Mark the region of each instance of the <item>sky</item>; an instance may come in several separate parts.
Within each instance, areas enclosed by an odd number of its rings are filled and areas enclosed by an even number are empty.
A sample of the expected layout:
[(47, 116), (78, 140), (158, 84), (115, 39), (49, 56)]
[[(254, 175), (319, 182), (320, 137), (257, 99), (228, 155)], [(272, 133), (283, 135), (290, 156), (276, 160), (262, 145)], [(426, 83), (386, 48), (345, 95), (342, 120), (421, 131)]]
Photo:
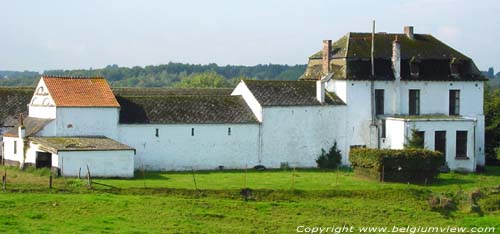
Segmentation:
[(25, 70), (40, 71), (54, 69), (79, 69), (100, 68), (114, 63), (125, 67), (164, 64), (170, 61), (199, 64), (216, 63), (220, 65), (291, 64), (305, 64), (310, 55), (321, 49), (323, 39), (337, 39), (349, 32), (371, 32), (372, 20), (376, 20), (376, 32), (402, 32), (405, 25), (415, 26), (415, 33), (431, 34), (473, 59), (482, 71), (494, 66), (495, 72), (500, 70), (500, 29), (500, 1), (494, 0), (408, 0), (346, 1), (324, 0), (255, 0), (249, 1), (227, 0), (66, 0), (0, 0), (0, 70)]

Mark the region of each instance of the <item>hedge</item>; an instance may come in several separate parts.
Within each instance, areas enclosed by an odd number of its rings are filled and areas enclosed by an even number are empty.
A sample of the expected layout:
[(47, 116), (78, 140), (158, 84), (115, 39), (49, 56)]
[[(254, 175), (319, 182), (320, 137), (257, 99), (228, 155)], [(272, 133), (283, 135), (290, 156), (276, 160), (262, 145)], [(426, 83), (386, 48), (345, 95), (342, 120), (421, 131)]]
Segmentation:
[(445, 164), (445, 159), (442, 153), (425, 149), (404, 149), (400, 150), (382, 149), (357, 148), (350, 150), (349, 159), (356, 175), (374, 179), (386, 181), (422, 183), (431, 181), (438, 176), (440, 167)]

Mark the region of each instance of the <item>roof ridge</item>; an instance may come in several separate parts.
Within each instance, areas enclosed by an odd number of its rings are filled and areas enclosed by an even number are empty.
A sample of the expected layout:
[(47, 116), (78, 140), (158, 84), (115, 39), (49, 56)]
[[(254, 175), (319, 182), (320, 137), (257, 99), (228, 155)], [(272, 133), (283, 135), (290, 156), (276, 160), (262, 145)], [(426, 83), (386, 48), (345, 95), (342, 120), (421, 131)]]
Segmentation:
[(105, 79), (104, 76), (74, 76), (56, 75), (43, 75), (40, 77), (45, 78), (51, 78), (68, 79)]

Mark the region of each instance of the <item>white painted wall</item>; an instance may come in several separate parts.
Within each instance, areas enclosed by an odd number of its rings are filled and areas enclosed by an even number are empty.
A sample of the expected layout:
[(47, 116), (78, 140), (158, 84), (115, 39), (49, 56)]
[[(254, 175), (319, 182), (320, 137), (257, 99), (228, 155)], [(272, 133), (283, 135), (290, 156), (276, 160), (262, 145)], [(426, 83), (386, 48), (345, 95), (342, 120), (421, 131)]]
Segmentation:
[(241, 95), (256, 117), (259, 122), (263, 121), (262, 107), (261, 105), (254, 96), (243, 81), (240, 81), (240, 82), (230, 95), (235, 96)]
[(98, 108), (94, 107), (90, 108), (84, 107), (85, 108), (77, 107), (57, 107), (57, 118), (55, 121), (55, 135), (60, 136), (105, 136), (116, 140), (116, 138), (118, 131), (119, 108), (113, 108), (109, 107), (103, 108)]
[(263, 112), (263, 120), (261, 133), (262, 149), (261, 163), (267, 167), (277, 168), (282, 163), (287, 163), (291, 166), (296, 167), (316, 167), (317, 165), (315, 161), (321, 152), (322, 148), (328, 151), (336, 140), (339, 148), (343, 154), (342, 160), (343, 164), (347, 164), (347, 162), (344, 125), (345, 121), (345, 106), (338, 106), (326, 105), (324, 106), (315, 106), (273, 107), (264, 107)]
[[(387, 119), (386, 121), (387, 137), (385, 143), (381, 145), (383, 148), (402, 149), (406, 140), (411, 137), (412, 128), (421, 131), (425, 131), (424, 136), (424, 147), (431, 150), (435, 150), (435, 131), (446, 131), (446, 161), (451, 170), (455, 170), (474, 171), (478, 156), (475, 152), (478, 146), (475, 146), (474, 140), (475, 120), (431, 120), (433, 121), (419, 120)], [(470, 159), (456, 159), (456, 131), (467, 131), (467, 154)]]
[[(4, 155), (4, 159), (8, 160), (12, 160), (20, 162), (22, 162), (22, 152), (20, 146), (22, 143), (19, 138), (15, 137), (8, 137), (4, 136), (3, 139), (4, 146), (3, 151)], [(14, 144), (17, 144), (17, 152), (15, 155), (14, 152)]]
[[(447, 115), (449, 111), (449, 90), (456, 89), (460, 90), (460, 115), (470, 118), (477, 119), (475, 142), (476, 161), (478, 165), (484, 165), (484, 127), (483, 104), (483, 82), (457, 81), (401, 81), (399, 88), (395, 86), (395, 82), (391, 81), (375, 81), (374, 85), (375, 89), (385, 89), (384, 103), (386, 115), (392, 115), (397, 114), (399, 109), (402, 115), (407, 115), (409, 106), (408, 94), (410, 89), (420, 89), (420, 109), (421, 115), (430, 114), (443, 114)], [(334, 80), (332, 85), (327, 85), (327, 89), (336, 93), (347, 105), (345, 131), (347, 141), (346, 147), (354, 145), (363, 145), (370, 146), (370, 126), (371, 112), (370, 81), (356, 81)], [(401, 140), (393, 139), (389, 139), (391, 145), (401, 146)], [(399, 102), (397, 95), (399, 91)], [(400, 105), (398, 108), (393, 105)]]
[(63, 176), (70, 176), (74, 177), (78, 176), (79, 171), (81, 167), (82, 175), (85, 175), (87, 171), (87, 164), (90, 170), (91, 176), (96, 177), (133, 177), (134, 173), (134, 150), (114, 150), (112, 151), (59, 151), (57, 158), (57, 162)]
[(40, 79), (39, 83), (38, 83), (33, 96), (28, 106), (29, 114), (30, 117), (45, 118), (53, 119), (56, 118), (56, 107), (54, 101), (50, 95), (43, 79)]
[[(140, 169), (143, 165), (148, 170), (191, 170), (192, 167), (197, 170), (210, 170), (217, 169), (218, 166), (224, 166), (224, 168), (236, 168), (243, 169), (247, 164), (249, 168), (258, 164), (258, 157), (259, 147), (258, 143), (259, 129), (259, 124), (165, 124), (161, 125), (149, 124), (119, 124), (119, 132), (117, 140), (136, 149), (137, 153), (135, 159), (135, 168)], [(156, 138), (156, 129), (159, 129), (159, 136)], [(228, 128), (231, 128), (231, 135), (228, 135)], [(194, 128), (194, 136), (191, 135), (192, 128)]]

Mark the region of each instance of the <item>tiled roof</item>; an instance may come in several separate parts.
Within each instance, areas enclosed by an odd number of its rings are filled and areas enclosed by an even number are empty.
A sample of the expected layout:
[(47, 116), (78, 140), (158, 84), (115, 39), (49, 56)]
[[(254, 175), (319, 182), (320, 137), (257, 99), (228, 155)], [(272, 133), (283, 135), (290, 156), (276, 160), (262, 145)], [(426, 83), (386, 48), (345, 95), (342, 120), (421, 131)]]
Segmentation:
[(121, 106), (120, 115), (120, 123), (127, 124), (198, 124), (221, 123), (256, 123), (257, 121), (252, 112), (241, 96), (232, 96), (175, 95), (171, 96), (116, 96)]
[[(23, 124), (25, 128), (25, 132), (26, 136), (30, 136), (34, 135), (43, 129), (46, 125), (52, 121), (52, 119), (35, 118), (31, 117), (27, 117), (23, 120)], [(18, 137), (18, 129), (19, 125), (15, 125), (17, 126), (13, 128), (6, 132), (4, 135), (8, 137)]]
[(120, 107), (113, 93), (106, 80), (102, 77), (69, 77), (47, 76), (43, 76), (42, 78), (46, 85), (48, 90), (56, 105), (60, 107)]
[[(353, 33), (351, 32), (334, 42), (332, 42), (332, 61), (329, 66), (334, 73), (334, 79), (367, 80), (393, 80), (394, 76), (391, 62), (393, 42), (397, 35), (401, 50), (401, 76), (402, 80), (406, 80), (451, 81), (455, 80), (478, 81), (486, 80), (482, 76), (472, 60), (468, 57), (437, 39), (431, 35), (425, 34), (414, 34), (414, 39), (408, 38), (405, 34), (383, 33), (376, 33), (374, 39), (374, 50), (375, 76), (371, 77), (371, 33)], [(322, 53), (324, 52), (320, 51), (310, 56), (308, 66), (305, 72), (301, 77), (302, 80), (318, 80), (322, 75)], [(458, 61), (460, 68), (460, 77), (455, 77), (450, 74), (450, 61)], [(419, 77), (412, 77), (410, 74), (410, 60), (418, 61), (419, 73)]]
[(133, 150), (135, 149), (109, 138), (102, 136), (83, 136), (81, 137), (31, 137), (28, 139), (37, 144), (39, 144), (41, 149), (46, 150), (53, 153), (57, 153), (60, 151), (99, 151), (122, 150)]
[[(322, 105), (316, 98), (316, 81), (270, 81), (248, 80), (244, 80), (244, 82), (248, 88), (262, 106), (297, 106), (318, 105)], [(330, 105), (346, 105), (335, 93), (329, 92), (325, 94), (325, 104)]]

